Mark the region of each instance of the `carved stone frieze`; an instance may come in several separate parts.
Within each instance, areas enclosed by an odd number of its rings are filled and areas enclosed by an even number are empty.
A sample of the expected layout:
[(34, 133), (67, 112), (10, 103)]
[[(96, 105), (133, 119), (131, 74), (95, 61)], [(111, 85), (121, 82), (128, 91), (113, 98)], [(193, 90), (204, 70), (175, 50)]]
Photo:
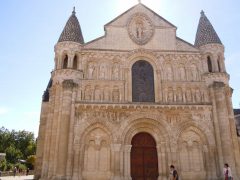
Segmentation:
[(85, 122), (90, 119), (97, 119), (101, 121), (107, 121), (113, 123), (119, 123), (125, 120), (130, 115), (129, 112), (123, 111), (124, 110), (112, 109), (95, 109), (81, 108), (77, 110), (75, 114), (77, 119), (77, 122), (75, 123), (79, 124)]

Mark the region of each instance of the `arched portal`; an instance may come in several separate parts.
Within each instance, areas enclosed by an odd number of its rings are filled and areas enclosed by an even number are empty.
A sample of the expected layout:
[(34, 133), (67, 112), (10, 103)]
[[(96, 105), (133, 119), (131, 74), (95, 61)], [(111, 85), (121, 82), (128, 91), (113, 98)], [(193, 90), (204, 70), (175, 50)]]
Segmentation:
[(138, 60), (140, 61), (135, 62), (132, 67), (132, 101), (135, 102), (153, 102), (155, 101), (154, 88), (154, 80), (153, 67), (148, 62), (143, 60)]
[(157, 154), (156, 143), (152, 136), (147, 133), (143, 132), (137, 134), (133, 137), (131, 142), (132, 146), (131, 153), (131, 174), (132, 180), (157, 180), (159, 174), (158, 173), (158, 161)]

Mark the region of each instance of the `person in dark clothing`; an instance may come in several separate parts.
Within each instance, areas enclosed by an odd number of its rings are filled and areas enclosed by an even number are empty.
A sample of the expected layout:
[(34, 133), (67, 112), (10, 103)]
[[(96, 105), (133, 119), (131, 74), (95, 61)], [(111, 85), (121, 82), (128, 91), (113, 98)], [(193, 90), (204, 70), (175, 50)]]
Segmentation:
[(17, 172), (17, 168), (15, 166), (13, 172), (14, 177), (15, 177)]
[(170, 168), (171, 180), (179, 180), (178, 173), (173, 164), (172, 166), (171, 164)]
[(27, 168), (26, 173), (27, 177), (29, 174), (29, 168)]

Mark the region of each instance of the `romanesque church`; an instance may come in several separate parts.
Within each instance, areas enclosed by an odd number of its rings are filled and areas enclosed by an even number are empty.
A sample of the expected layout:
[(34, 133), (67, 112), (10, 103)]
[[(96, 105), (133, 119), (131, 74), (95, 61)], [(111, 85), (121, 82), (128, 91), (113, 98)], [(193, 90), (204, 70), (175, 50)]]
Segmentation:
[(167, 180), (169, 176), (169, 165), (174, 164), (182, 180), (215, 180), (223, 178), (222, 171), (224, 163), (229, 163), (235, 180), (240, 180), (240, 140), (237, 136), (231, 99), (232, 90), (229, 84), (229, 75), (225, 69), (224, 46), (205, 13), (201, 12), (198, 28), (194, 45), (176, 36), (177, 27), (141, 3), (134, 6), (108, 23), (104, 27), (105, 35), (89, 42), (85, 42), (75, 10), (69, 18), (55, 47), (55, 67), (52, 72), (50, 81), (43, 96), (37, 150), (37, 160), (35, 174), (35, 179), (48, 180)]

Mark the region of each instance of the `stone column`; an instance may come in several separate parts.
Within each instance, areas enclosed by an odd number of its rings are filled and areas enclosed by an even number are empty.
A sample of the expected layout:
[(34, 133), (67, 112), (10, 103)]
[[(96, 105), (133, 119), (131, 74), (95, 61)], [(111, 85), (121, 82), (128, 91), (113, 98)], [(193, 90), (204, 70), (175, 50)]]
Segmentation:
[(79, 179), (78, 177), (80, 172), (79, 171), (79, 167), (80, 151), (80, 144), (75, 144), (73, 147), (73, 153), (74, 151), (73, 158), (74, 156), (73, 163), (73, 172), (72, 179), (76, 180), (80, 180)]
[(72, 102), (73, 90), (74, 89), (76, 85), (73, 81), (74, 80), (65, 80), (62, 85), (63, 89), (62, 112), (60, 122), (59, 140), (58, 145), (58, 153), (57, 172), (57, 176), (61, 177), (66, 178), (66, 168), (68, 156), (69, 134), (70, 127)]
[(158, 160), (158, 167), (159, 175), (158, 180), (167, 180), (167, 167), (166, 154), (166, 150), (164, 142), (163, 144), (161, 144), (157, 146)]
[(131, 164), (131, 158), (130, 160), (131, 156), (131, 151), (132, 145), (125, 145), (124, 148), (124, 165), (123, 163), (124, 167), (124, 180), (129, 180), (133, 179), (131, 177), (131, 166), (130, 162)]
[[(234, 176), (236, 173), (236, 171), (234, 157), (234, 149), (233, 142), (230, 130), (230, 124), (228, 115), (228, 111), (226, 101), (226, 87), (224, 83), (220, 82), (215, 82), (213, 85), (215, 95), (215, 99), (217, 112), (217, 116), (219, 124), (220, 134), (222, 147), (217, 147), (222, 149), (224, 163), (229, 163), (230, 166), (233, 174)], [(223, 164), (221, 164), (220, 167), (221, 170), (223, 168)]]
[(207, 173), (209, 174), (208, 179), (217, 179), (216, 166), (216, 150), (214, 146), (211, 146), (206, 150), (204, 152), (206, 155), (208, 166), (206, 170), (210, 172)]
[(230, 87), (227, 87), (226, 90), (226, 101), (229, 117), (228, 115), (230, 126), (230, 130), (233, 143), (234, 154), (234, 158), (236, 166), (236, 171), (238, 176), (240, 177), (240, 146), (238, 142), (238, 139), (236, 131), (236, 126), (235, 119), (233, 111), (232, 101), (231, 99), (233, 91)]
[(112, 152), (113, 156), (113, 162), (114, 160), (113, 164), (114, 162), (113, 167), (113, 180), (121, 180), (121, 175), (122, 177), (120, 170), (120, 156), (121, 144), (112, 144), (111, 147), (111, 149), (113, 153)]
[(72, 53), (70, 53), (68, 57), (68, 63), (67, 68), (73, 68), (73, 64), (74, 54)]
[(219, 162), (215, 165), (217, 165), (216, 169), (217, 173), (217, 176), (219, 176), (222, 174), (222, 170), (223, 169), (219, 168), (224, 166), (222, 164), (224, 163), (223, 159), (222, 144), (221, 140), (220, 131), (219, 123), (217, 113), (218, 113), (217, 110), (215, 97), (214, 90), (213, 86), (211, 87), (210, 88), (210, 98), (213, 105), (213, 119), (214, 131), (216, 139), (217, 158), (217, 162)]
[(54, 85), (52, 88), (52, 92), (54, 92), (54, 97), (53, 108), (54, 106), (52, 117), (51, 115), (52, 123), (51, 136), (50, 140), (50, 144), (49, 149), (50, 147), (49, 156), (49, 163), (48, 161), (49, 167), (49, 172), (48, 177), (51, 177), (54, 173), (55, 175), (55, 170), (57, 165), (56, 158), (58, 147), (58, 143), (57, 145), (58, 140), (58, 136), (57, 134), (58, 130), (59, 118), (59, 114), (61, 107), (61, 103), (60, 105), (61, 99), (61, 86), (59, 85)]
[(219, 72), (218, 63), (217, 59), (218, 59), (217, 55), (214, 55), (212, 61), (213, 72)]
[(154, 85), (155, 91), (154, 89), (155, 97), (155, 102), (162, 102), (162, 95), (161, 91), (162, 93), (161, 81), (160, 83), (161, 79), (161, 72), (158, 68), (156, 71), (156, 73), (154, 73)]
[(77, 90), (77, 86), (76, 87), (73, 91), (72, 98), (71, 102), (72, 102), (71, 106), (71, 110), (69, 129), (68, 147), (67, 161), (67, 165), (66, 172), (67, 179), (71, 179), (72, 175), (73, 163), (74, 153), (73, 148), (74, 132), (75, 115), (75, 106), (74, 102), (76, 98)]
[(124, 74), (125, 80), (124, 78), (125, 82), (125, 93), (126, 101), (131, 102), (132, 102), (132, 81), (131, 76), (130, 74), (131, 70), (127, 68), (124, 69)]

